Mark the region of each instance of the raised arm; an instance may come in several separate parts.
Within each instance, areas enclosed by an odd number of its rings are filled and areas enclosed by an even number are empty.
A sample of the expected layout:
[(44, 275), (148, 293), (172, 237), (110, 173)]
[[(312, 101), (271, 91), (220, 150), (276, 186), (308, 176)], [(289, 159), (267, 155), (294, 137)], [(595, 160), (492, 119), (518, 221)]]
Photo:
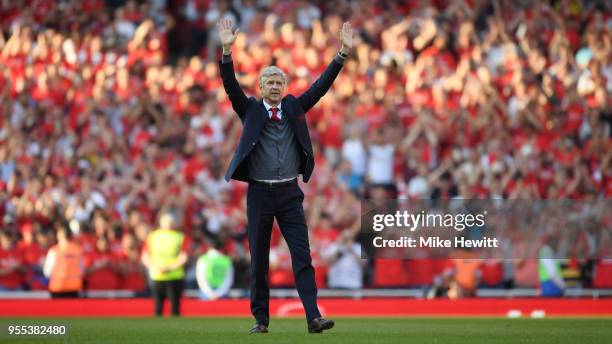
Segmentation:
[(234, 110), (243, 122), (248, 103), (248, 99), (237, 81), (234, 70), (231, 55), (231, 48), (239, 32), (239, 28), (232, 32), (232, 23), (231, 19), (220, 19), (217, 23), (217, 29), (219, 33), (220, 42), (222, 47), (222, 58), (219, 64), (220, 72), (224, 88), (232, 104)]
[(340, 33), (340, 40), (342, 44), (340, 51), (334, 59), (328, 66), (318, 79), (301, 95), (297, 99), (304, 112), (309, 111), (328, 90), (337, 76), (342, 67), (344, 62), (351, 50), (353, 45), (352, 38), (353, 33), (351, 25), (349, 22), (345, 22), (342, 27)]

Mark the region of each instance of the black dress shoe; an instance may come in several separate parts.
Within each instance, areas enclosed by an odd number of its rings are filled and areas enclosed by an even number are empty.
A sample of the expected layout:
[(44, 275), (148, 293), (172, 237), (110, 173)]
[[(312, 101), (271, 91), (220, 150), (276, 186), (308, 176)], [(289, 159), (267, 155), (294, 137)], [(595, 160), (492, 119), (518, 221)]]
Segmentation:
[(268, 328), (266, 325), (260, 324), (256, 324), (250, 329), (249, 334), (266, 333), (268, 333)]
[(325, 330), (331, 329), (334, 325), (334, 321), (320, 317), (311, 321), (308, 325), (308, 332), (311, 333), (320, 333)]

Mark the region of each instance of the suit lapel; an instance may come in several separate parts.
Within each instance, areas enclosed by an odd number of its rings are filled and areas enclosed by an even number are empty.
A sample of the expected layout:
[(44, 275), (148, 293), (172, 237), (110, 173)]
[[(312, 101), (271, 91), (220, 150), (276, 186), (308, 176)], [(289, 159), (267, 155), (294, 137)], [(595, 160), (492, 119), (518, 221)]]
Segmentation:
[(291, 120), (290, 112), (288, 111), (287, 106), (286, 97), (285, 97), (281, 100), (280, 107), (280, 108), (282, 112), (282, 116), (287, 116), (288, 119)]
[(260, 106), (261, 111), (260, 111), (262, 123), (264, 123), (269, 119), (268, 112), (263, 102), (263, 98), (260, 98), (258, 102)]
[(299, 133), (298, 127), (298, 123), (297, 123), (295, 114), (289, 109), (294, 104), (289, 104), (290, 102), (289, 101), (285, 101), (286, 98), (284, 98), (281, 103), (281, 108), (283, 112), (283, 116), (287, 115), (288, 122), (293, 131), (293, 132), (298, 138), (298, 140), (301, 140)]

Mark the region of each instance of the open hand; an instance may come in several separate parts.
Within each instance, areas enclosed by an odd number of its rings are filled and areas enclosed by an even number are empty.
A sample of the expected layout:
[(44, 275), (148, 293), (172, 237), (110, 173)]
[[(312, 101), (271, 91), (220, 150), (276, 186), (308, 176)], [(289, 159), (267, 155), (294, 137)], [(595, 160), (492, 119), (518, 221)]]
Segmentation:
[(341, 51), (344, 54), (349, 54), (352, 48), (353, 44), (353, 32), (351, 24), (348, 21), (343, 23), (340, 33), (340, 40), (342, 44)]
[(216, 24), (219, 35), (220, 42), (224, 50), (229, 49), (234, 42), (240, 30), (238, 27), (233, 33), (232, 30), (232, 20), (228, 18), (222, 18)]

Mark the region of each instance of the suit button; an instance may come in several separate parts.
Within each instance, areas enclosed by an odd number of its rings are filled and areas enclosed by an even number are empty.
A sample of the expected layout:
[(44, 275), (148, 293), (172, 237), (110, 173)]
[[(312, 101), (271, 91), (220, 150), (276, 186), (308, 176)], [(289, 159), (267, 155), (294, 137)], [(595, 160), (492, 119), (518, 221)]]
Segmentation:
[(256, 142), (252, 142), (252, 146), (255, 146)]

